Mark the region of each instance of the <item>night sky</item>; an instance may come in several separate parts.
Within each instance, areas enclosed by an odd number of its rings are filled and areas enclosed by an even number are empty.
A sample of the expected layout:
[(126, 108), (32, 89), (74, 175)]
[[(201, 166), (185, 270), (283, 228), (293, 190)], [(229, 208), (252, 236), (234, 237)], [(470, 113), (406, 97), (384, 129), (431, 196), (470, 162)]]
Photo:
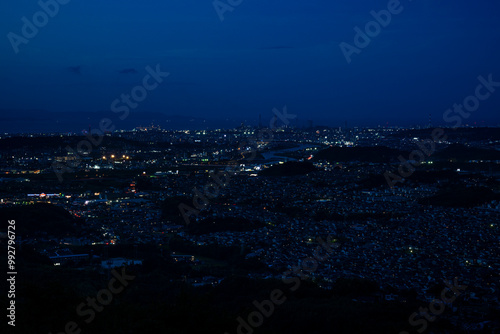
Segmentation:
[[(272, 109), (287, 106), (289, 112), (301, 118), (361, 125), (374, 124), (427, 124), (430, 112), (435, 124), (443, 123), (443, 113), (455, 103), (460, 103), (476, 90), (479, 75), (500, 82), (500, 2), (491, 0), (470, 1), (460, 0), (402, 0), (390, 23), (383, 27), (359, 53), (353, 53), (349, 64), (339, 45), (344, 42), (354, 46), (355, 26), (365, 31), (365, 25), (374, 19), (370, 11), (388, 10), (388, 1), (317, 0), (293, 1), (221, 0), (219, 5), (230, 9), (219, 15), (211, 0), (160, 0), (122, 1), (72, 0), (60, 6), (59, 11), (38, 29), (38, 34), (13, 47), (11, 32), (22, 38), (23, 16), (33, 23), (33, 17), (42, 7), (34, 0), (2, 0), (0, 4), (1, 59), (0, 66), (1, 79), (0, 107), (5, 117), (8, 110), (40, 109), (50, 111), (108, 111), (113, 101), (143, 81), (149, 65), (171, 74), (133, 110), (162, 112), (171, 115), (186, 115), (205, 118), (257, 118), (259, 114), (270, 115)], [(497, 125), (500, 121), (500, 87), (466, 120), (468, 124)]]

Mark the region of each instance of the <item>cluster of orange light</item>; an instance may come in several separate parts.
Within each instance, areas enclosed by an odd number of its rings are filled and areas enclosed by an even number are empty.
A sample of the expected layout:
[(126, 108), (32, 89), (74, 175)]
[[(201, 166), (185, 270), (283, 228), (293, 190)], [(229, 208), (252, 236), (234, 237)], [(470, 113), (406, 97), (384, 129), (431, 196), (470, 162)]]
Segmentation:
[[(130, 158), (129, 156), (123, 155), (122, 154), (122, 159), (124, 159), (129, 160)], [(113, 153), (110, 157), (111, 159), (115, 159), (115, 155)], [(105, 156), (103, 156), (102, 159), (105, 160), (108, 158)]]

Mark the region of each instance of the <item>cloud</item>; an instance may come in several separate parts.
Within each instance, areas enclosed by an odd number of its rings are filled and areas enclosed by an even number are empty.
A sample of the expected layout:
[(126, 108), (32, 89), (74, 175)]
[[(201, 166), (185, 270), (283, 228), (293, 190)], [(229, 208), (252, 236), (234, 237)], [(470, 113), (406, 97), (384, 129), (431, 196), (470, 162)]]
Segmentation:
[(138, 71), (133, 68), (127, 68), (120, 71), (121, 74), (129, 74), (138, 73), (136, 72)]
[(263, 50), (267, 50), (284, 49), (292, 49), (295, 47), (287, 46), (272, 46), (270, 47), (262, 47), (258, 49)]
[(81, 70), (82, 66), (80, 65), (76, 66), (71, 66), (67, 67), (68, 71), (69, 71), (74, 74), (81, 75)]
[(171, 81), (173, 82), (169, 82), (168, 85), (179, 86), (198, 86), (198, 83), (194, 82), (189, 82), (175, 81)]

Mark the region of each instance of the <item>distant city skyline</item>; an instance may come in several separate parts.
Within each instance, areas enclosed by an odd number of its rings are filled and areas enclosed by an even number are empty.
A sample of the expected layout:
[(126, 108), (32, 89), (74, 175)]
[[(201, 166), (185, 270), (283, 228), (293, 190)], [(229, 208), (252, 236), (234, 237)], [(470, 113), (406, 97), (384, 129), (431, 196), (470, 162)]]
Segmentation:
[[(211, 118), (193, 117), (186, 115), (173, 115), (151, 112), (131, 112), (126, 119), (120, 120), (118, 116), (110, 112), (82, 112), (78, 113), (64, 112), (29, 111), (15, 110), (4, 111), (0, 110), (0, 133), (48, 133), (52, 132), (63, 133), (72, 132), (77, 133), (90, 129), (98, 129), (100, 121), (105, 118), (111, 120), (116, 130), (130, 130), (137, 127), (148, 127), (152, 125), (168, 130), (178, 130), (187, 129), (196, 130), (221, 128), (226, 129), (238, 127), (242, 125), (256, 127), (260, 125), (258, 116), (254, 118), (231, 117), (223, 118)], [(301, 117), (297, 117), (290, 121), (289, 127), (303, 128), (316, 127), (348, 128), (359, 127), (375, 128), (380, 127), (400, 127), (405, 128), (416, 127), (420, 128), (433, 127), (452, 127), (454, 123), (447, 123), (442, 120), (432, 118), (429, 124), (429, 117), (414, 121), (401, 119), (397, 122), (385, 122), (375, 120), (359, 119), (326, 119)], [(465, 120), (461, 126), (466, 127), (500, 127), (500, 122), (469, 122)], [(269, 128), (269, 123), (273, 116), (271, 112), (261, 114), (261, 125)]]

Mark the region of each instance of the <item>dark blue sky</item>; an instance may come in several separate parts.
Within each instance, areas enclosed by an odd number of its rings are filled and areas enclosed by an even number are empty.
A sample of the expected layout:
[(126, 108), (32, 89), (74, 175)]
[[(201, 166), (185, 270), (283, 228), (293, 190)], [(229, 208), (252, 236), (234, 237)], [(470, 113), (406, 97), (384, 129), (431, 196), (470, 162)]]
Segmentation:
[[(434, 123), (438, 124), (446, 110), (473, 93), (478, 83), (477, 76), (492, 74), (494, 80), (500, 81), (500, 1), (433, 0), (401, 0), (401, 13), (392, 15), (391, 22), (358, 54), (353, 54), (351, 63), (347, 62), (339, 46), (342, 41), (353, 45), (356, 25), (364, 30), (365, 24), (374, 19), (369, 12), (387, 9), (388, 1), (317, 0), (297, 1), (244, 0), (224, 15), (224, 21), (220, 20), (211, 0), (148, 0), (134, 1), (72, 0), (60, 6), (59, 12), (26, 43), (19, 44), (17, 54), (8, 38), (9, 31), (22, 37), (23, 15), (32, 21), (33, 15), (41, 9), (36, 0), (3, 0), (0, 4), (1, 61), (0, 68), (1, 78), (0, 109), (42, 109), (52, 111), (92, 111), (109, 110), (113, 101), (139, 84), (147, 73), (146, 66), (159, 66), (170, 75), (137, 106), (136, 111), (152, 111), (209, 118), (234, 117), (256, 119), (259, 114), (270, 118), (272, 108), (287, 105), (288, 111), (302, 119), (329, 120), (342, 124), (346, 120), (353, 124), (426, 124), (429, 112), (433, 114)], [(497, 125), (500, 121), (500, 87), (464, 122)]]

